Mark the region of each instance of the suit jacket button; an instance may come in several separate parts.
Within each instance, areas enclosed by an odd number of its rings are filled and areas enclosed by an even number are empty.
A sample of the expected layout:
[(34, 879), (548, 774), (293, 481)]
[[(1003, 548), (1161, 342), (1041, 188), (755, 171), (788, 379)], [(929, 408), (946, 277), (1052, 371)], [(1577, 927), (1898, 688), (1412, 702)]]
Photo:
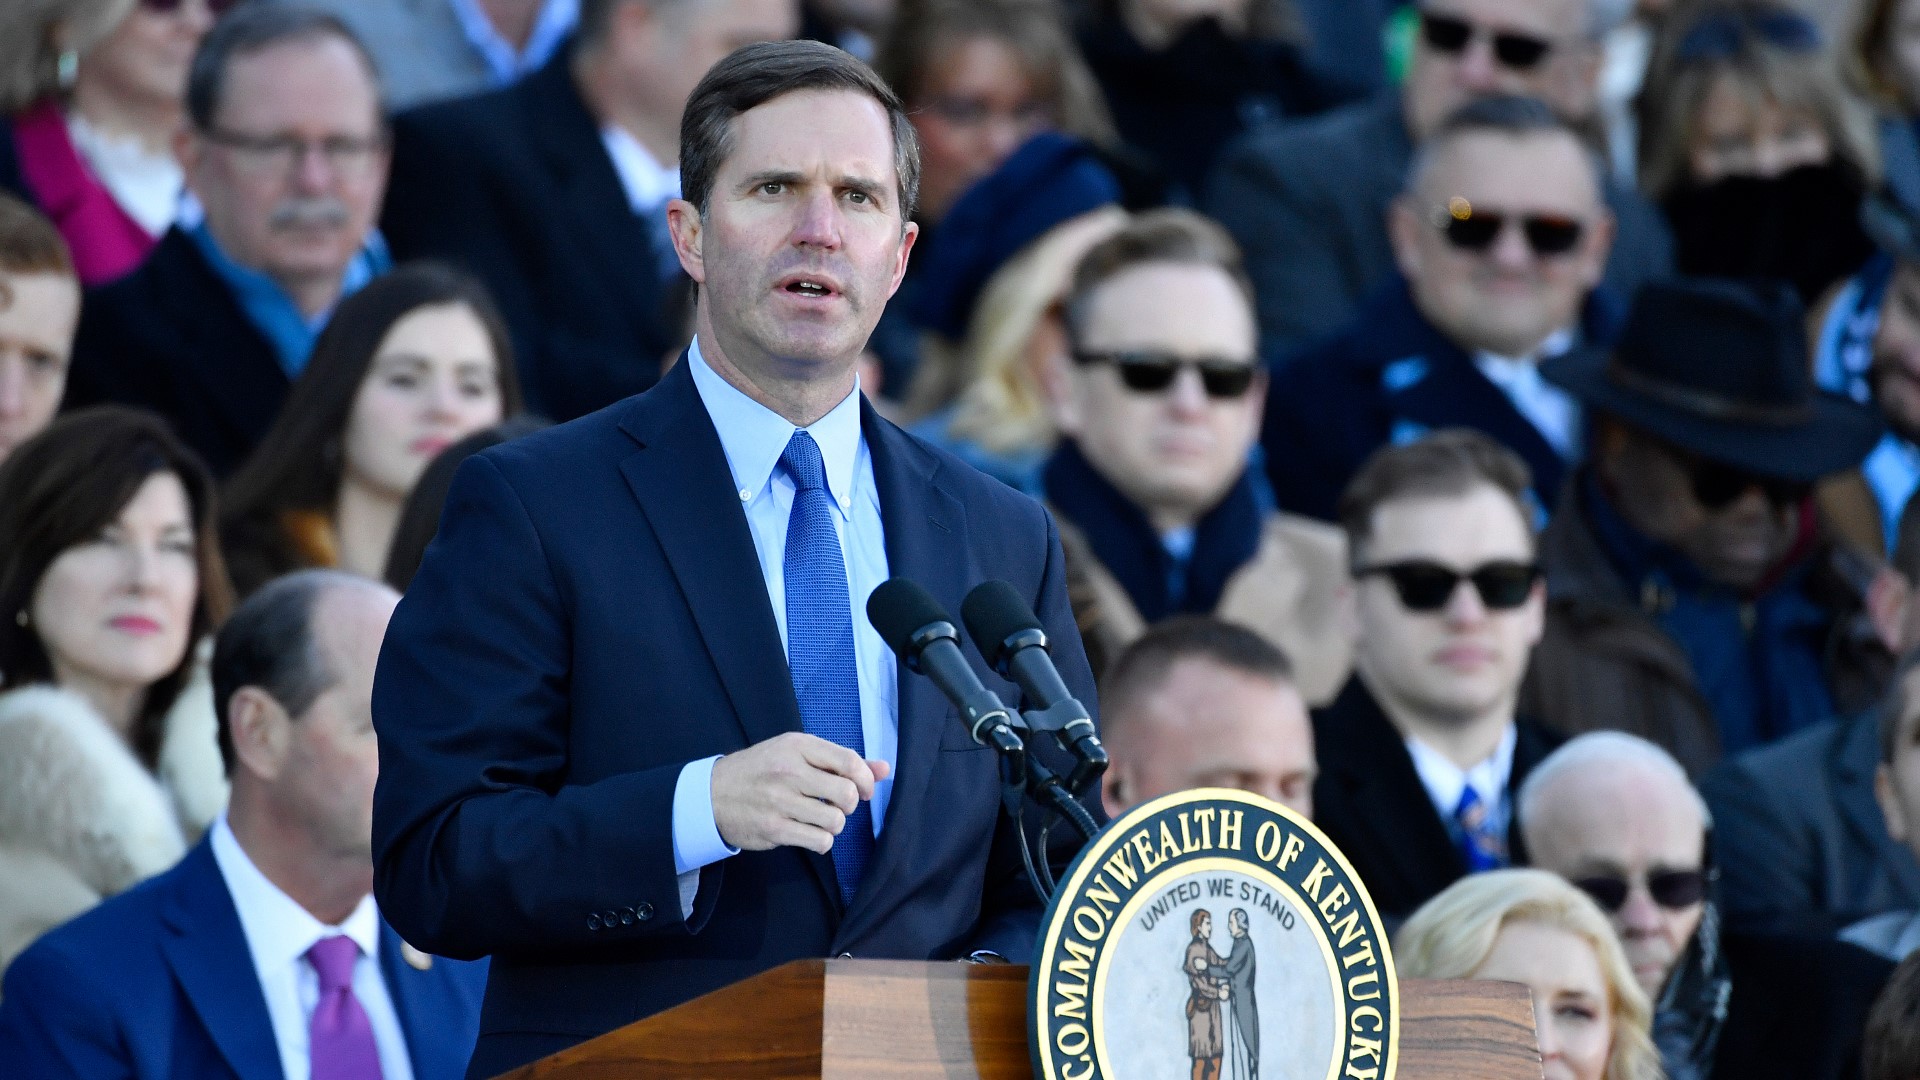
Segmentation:
[(845, 959), (849, 959), (853, 958), (853, 954), (850, 952), (843, 952), (839, 954), (838, 958)]
[(643, 902), (634, 910), (639, 920), (644, 921), (648, 920), (654, 915), (654, 908), (649, 902)]
[(633, 908), (627, 908), (620, 911), (619, 918), (621, 925), (626, 926), (632, 926), (636, 921), (636, 915)]
[(592, 913), (587, 918), (587, 926), (590, 931), (598, 931), (602, 925), (601, 919), (599, 913)]

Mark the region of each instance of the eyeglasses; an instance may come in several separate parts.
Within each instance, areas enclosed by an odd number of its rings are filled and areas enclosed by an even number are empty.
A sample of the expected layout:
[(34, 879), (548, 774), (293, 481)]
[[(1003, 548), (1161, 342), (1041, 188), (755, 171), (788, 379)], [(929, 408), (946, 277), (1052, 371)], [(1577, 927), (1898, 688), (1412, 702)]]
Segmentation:
[(1525, 604), (1542, 573), (1536, 564), (1507, 561), (1491, 562), (1464, 573), (1428, 560), (1408, 560), (1399, 562), (1358, 568), (1353, 571), (1355, 577), (1384, 576), (1388, 578), (1404, 607), (1413, 612), (1431, 612), (1440, 610), (1448, 604), (1462, 581), (1471, 581), (1483, 605), (1490, 610), (1513, 610)]
[(1476, 33), (1487, 33), (1491, 36), (1494, 57), (1504, 66), (1515, 71), (1529, 71), (1540, 63), (1552, 47), (1548, 40), (1520, 33), (1484, 31), (1464, 19), (1433, 13), (1422, 13), (1421, 20), (1423, 39), (1428, 46), (1438, 52), (1456, 56), (1463, 53)]
[(1682, 36), (1675, 52), (1676, 59), (1686, 62), (1732, 58), (1739, 55), (1753, 39), (1787, 52), (1806, 53), (1819, 51), (1824, 43), (1818, 24), (1796, 12), (1778, 10), (1755, 12), (1721, 12), (1704, 17)]
[(1695, 457), (1687, 463), (1690, 484), (1694, 498), (1704, 508), (1714, 511), (1726, 508), (1754, 488), (1759, 488), (1774, 507), (1781, 509), (1800, 505), (1810, 496), (1814, 485), (1809, 482), (1759, 476), (1734, 466)]
[[(1681, 910), (1703, 902), (1711, 876), (1706, 870), (1668, 870), (1652, 873), (1646, 877), (1646, 886), (1649, 894), (1656, 904), (1667, 910)], [(1600, 907), (1610, 914), (1617, 913), (1625, 904), (1631, 891), (1631, 882), (1621, 875), (1598, 875), (1575, 880), (1573, 884), (1593, 898)]]
[[(187, 0), (140, 0), (141, 6), (148, 11), (161, 14), (170, 14), (180, 9)], [(203, 0), (209, 13), (218, 17), (237, 4), (240, 0)]]
[(335, 173), (344, 177), (361, 178), (371, 171), (386, 143), (383, 137), (361, 138), (335, 135), (313, 141), (290, 135), (259, 136), (216, 129), (203, 130), (205, 138), (230, 150), (238, 168), (258, 175), (282, 175), (292, 172), (309, 152), (317, 152)]
[(1573, 251), (1581, 242), (1585, 227), (1580, 221), (1566, 217), (1544, 214), (1517, 216), (1481, 210), (1475, 207), (1465, 198), (1456, 196), (1443, 208), (1433, 213), (1433, 223), (1453, 246), (1464, 251), (1485, 252), (1490, 248), (1510, 220), (1517, 224), (1535, 256), (1541, 258), (1557, 257)]
[(1074, 360), (1084, 366), (1098, 363), (1113, 364), (1125, 386), (1136, 392), (1151, 393), (1164, 391), (1170, 387), (1182, 368), (1191, 367), (1196, 370), (1208, 397), (1223, 400), (1238, 399), (1248, 392), (1257, 370), (1253, 362), (1213, 358), (1191, 359), (1149, 351), (1107, 352), (1074, 351)]

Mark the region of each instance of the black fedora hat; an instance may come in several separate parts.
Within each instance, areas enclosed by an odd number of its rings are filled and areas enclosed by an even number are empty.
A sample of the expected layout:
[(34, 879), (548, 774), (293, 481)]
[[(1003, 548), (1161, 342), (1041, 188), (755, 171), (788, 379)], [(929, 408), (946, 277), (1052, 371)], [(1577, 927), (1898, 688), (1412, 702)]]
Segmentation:
[(1578, 350), (1544, 364), (1541, 373), (1588, 405), (1699, 455), (1762, 476), (1810, 482), (1861, 463), (1882, 434), (1880, 419), (1873, 409), (1819, 389), (1812, 382), (1804, 328), (1804, 310), (1787, 284), (1702, 279), (1684, 279), (1646, 285), (1635, 298), (1622, 334), (1611, 350)]

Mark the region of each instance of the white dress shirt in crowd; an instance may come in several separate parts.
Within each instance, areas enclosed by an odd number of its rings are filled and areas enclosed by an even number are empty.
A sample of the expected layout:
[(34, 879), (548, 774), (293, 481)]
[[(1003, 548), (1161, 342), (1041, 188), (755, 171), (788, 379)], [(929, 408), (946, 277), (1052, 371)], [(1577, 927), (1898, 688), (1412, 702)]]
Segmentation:
[(184, 170), (169, 148), (154, 153), (138, 137), (109, 135), (98, 130), (75, 111), (65, 114), (69, 136), (79, 154), (119, 207), (152, 236), (158, 239), (174, 222), (179, 211), (184, 184)]
[(1575, 335), (1571, 330), (1563, 330), (1551, 335), (1533, 357), (1514, 358), (1480, 351), (1473, 359), (1479, 370), (1498, 387), (1520, 413), (1532, 424), (1563, 459), (1571, 461), (1581, 457), (1581, 412), (1577, 401), (1564, 390), (1543, 378), (1539, 370), (1540, 363), (1565, 353), (1574, 345)]
[(601, 129), (602, 140), (631, 207), (636, 214), (646, 217), (663, 210), (666, 201), (680, 196), (681, 186), (679, 169), (664, 166), (636, 139), (623, 127), (610, 123)]
[(495, 85), (504, 86), (545, 65), (576, 27), (579, 15), (579, 0), (545, 0), (536, 16), (524, 47), (516, 48), (501, 35), (477, 0), (448, 0), (468, 42), (490, 71)]
[(404, 1033), (379, 966), (380, 924), (375, 902), (369, 893), (342, 924), (330, 927), (322, 923), (270, 881), (240, 847), (223, 812), (212, 827), (211, 850), (234, 903), (266, 1004), (285, 1080), (311, 1080), (310, 1020), (319, 998), (319, 979), (305, 955), (321, 939), (344, 934), (354, 939), (362, 951), (353, 972), (353, 991), (370, 1020), (384, 1080), (412, 1080), (413, 1073)]
[[(897, 670), (895, 657), (865, 617), (866, 599), (889, 576), (884, 530), (871, 456), (861, 428), (860, 393), (857, 383), (852, 393), (807, 430), (821, 448), (828, 487), (837, 512), (833, 518), (847, 568), (866, 758), (897, 764)], [(690, 345), (687, 360), (696, 389), (716, 429), (746, 516), (783, 646), (787, 640), (784, 577), (784, 552), (795, 487), (778, 462), (797, 427), (721, 378), (704, 360), (697, 337)], [(673, 806), (673, 839), (683, 912), (690, 912), (699, 868), (738, 852), (724, 843), (713, 820), (711, 772), (715, 757), (688, 764), (678, 777)], [(870, 809), (876, 837), (882, 830), (894, 780), (891, 775), (877, 785)]]
[(1435, 809), (1451, 835), (1456, 830), (1455, 813), (1465, 789), (1471, 786), (1487, 810), (1487, 826), (1494, 834), (1503, 837), (1507, 836), (1512, 813), (1508, 790), (1517, 741), (1517, 727), (1509, 721), (1492, 755), (1464, 771), (1448, 757), (1415, 737), (1406, 737), (1405, 743), (1419, 777)]

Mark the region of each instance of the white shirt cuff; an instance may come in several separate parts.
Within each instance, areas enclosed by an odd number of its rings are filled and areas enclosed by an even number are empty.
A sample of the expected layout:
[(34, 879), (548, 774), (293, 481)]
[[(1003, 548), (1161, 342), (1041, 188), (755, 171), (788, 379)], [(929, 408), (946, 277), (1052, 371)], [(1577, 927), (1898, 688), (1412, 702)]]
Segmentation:
[(719, 756), (689, 762), (681, 771), (677, 781), (672, 804), (672, 834), (676, 875), (686, 875), (710, 864), (739, 853), (739, 849), (729, 846), (719, 834), (712, 804), (711, 772)]

